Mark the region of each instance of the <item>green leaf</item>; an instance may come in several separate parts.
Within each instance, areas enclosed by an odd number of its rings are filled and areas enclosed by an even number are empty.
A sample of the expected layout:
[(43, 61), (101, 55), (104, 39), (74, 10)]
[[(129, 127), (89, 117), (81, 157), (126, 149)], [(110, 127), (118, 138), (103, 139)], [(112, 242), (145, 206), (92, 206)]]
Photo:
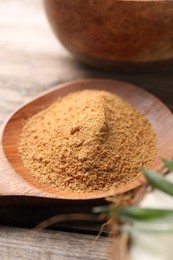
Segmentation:
[(160, 190), (165, 193), (169, 194), (169, 195), (173, 196), (173, 183), (171, 183), (171, 182), (167, 180), (162, 176), (157, 173), (150, 171), (151, 170), (142, 169), (142, 171), (148, 181), (151, 186)]
[(171, 172), (173, 172), (173, 160), (163, 159), (162, 160), (166, 168)]
[(103, 213), (108, 215), (112, 217), (119, 216), (119, 209), (118, 207), (110, 206), (101, 206), (99, 207), (95, 207), (92, 209), (93, 213)]
[(149, 221), (158, 219), (162, 218), (169, 217), (171, 216), (173, 221), (173, 210), (156, 209), (148, 208), (143, 208), (132, 206), (130, 207), (120, 208), (119, 211), (119, 216), (122, 220), (135, 221)]
[(109, 213), (110, 211), (110, 206), (101, 206), (99, 207), (94, 207), (92, 210), (93, 213)]
[(172, 223), (166, 223), (144, 222), (136, 222), (138, 223), (133, 223), (133, 225), (122, 225), (121, 227), (121, 231), (123, 232), (130, 233), (134, 233), (138, 232), (147, 233), (151, 235), (162, 234), (164, 233), (173, 235), (173, 227)]
[(104, 206), (102, 207), (95, 207), (93, 210), (94, 213), (104, 213), (112, 217), (117, 217), (124, 221), (132, 221), (130, 222), (137, 221), (150, 221), (158, 219), (171, 217), (171, 218), (173, 222), (173, 210), (158, 209), (146, 208), (142, 208), (133, 206), (118, 208), (110, 206)]

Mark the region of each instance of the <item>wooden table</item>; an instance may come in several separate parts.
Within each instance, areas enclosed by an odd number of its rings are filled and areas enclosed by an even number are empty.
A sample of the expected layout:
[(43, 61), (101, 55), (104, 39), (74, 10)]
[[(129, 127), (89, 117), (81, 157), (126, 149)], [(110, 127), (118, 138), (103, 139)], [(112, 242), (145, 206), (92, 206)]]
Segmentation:
[[(165, 66), (160, 72), (136, 73), (107, 73), (88, 68), (78, 63), (61, 45), (54, 36), (47, 22), (41, 0), (0, 0), (0, 125), (4, 121), (11, 112), (19, 106), (44, 90), (50, 89), (57, 84), (75, 79), (84, 78), (105, 78), (118, 79), (131, 82), (148, 90), (153, 93), (161, 99), (173, 110), (173, 63)], [(68, 227), (67, 225), (60, 225), (53, 231), (48, 230), (40, 233), (34, 233), (26, 229), (33, 226), (45, 218), (60, 212), (55, 208), (51, 208), (13, 207), (7, 207), (5, 206), (0, 208), (0, 221), (1, 225), (0, 232), (0, 259), (88, 259), (107, 259), (107, 248), (110, 243), (109, 239), (102, 236), (97, 243), (93, 244), (95, 236), (99, 229), (99, 225), (80, 225), (77, 223)], [(7, 225), (12, 227), (6, 227)]]

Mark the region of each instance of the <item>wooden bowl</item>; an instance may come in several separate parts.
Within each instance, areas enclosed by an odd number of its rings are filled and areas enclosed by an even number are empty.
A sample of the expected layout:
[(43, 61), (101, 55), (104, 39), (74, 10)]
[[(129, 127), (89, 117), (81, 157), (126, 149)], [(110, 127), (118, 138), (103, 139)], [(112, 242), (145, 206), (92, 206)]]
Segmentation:
[(127, 1), (107, 0), (103, 1), (97, 0), (87, 0), (83, 1), (79, 0), (44, 0), (45, 5), (49, 21), (56, 35), (65, 47), (81, 61), (97, 68), (107, 69), (122, 68), (128, 69), (135, 68), (148, 68), (148, 63), (151, 64), (150, 68), (154, 66), (165, 64), (164, 60), (173, 60), (173, 1), (161, 0), (147, 0)]
[[(47, 185), (41, 184), (35, 180), (24, 166), (18, 151), (18, 144), (22, 130), (26, 120), (50, 104), (60, 96), (63, 96), (71, 92), (84, 89), (97, 89), (109, 91), (118, 95), (135, 107), (147, 117), (156, 133), (158, 154), (150, 167), (155, 170), (159, 169), (162, 165), (159, 157), (171, 158), (173, 155), (173, 115), (163, 103), (155, 97), (142, 89), (127, 83), (123, 82), (108, 80), (103, 80), (89, 79), (87, 80), (81, 80), (72, 82), (57, 86), (57, 87), (43, 94), (17, 110), (4, 125), (2, 132), (0, 151), (0, 196), (20, 196), (48, 198), (55, 198), (61, 200), (78, 200), (82, 201), (91, 200), (99, 200), (111, 195), (110, 191), (85, 192), (79, 193), (75, 192), (57, 191)], [(144, 177), (142, 175), (135, 180), (129, 183), (125, 186), (117, 187), (115, 194), (120, 194), (138, 187), (145, 183)]]

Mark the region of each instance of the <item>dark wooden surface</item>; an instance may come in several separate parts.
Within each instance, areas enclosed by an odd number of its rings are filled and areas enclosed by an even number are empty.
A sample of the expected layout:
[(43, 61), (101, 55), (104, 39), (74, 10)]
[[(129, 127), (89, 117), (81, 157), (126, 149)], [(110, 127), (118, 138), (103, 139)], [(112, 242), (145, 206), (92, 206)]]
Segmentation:
[[(133, 73), (125, 73), (116, 71), (113, 73), (105, 73), (100, 71), (85, 67), (74, 60), (55, 38), (51, 31), (44, 13), (41, 0), (0, 0), (0, 124), (19, 106), (41, 92), (50, 89), (57, 84), (75, 79), (84, 78), (107, 78), (128, 81), (146, 89), (154, 94), (158, 97), (173, 110), (173, 64), (165, 64), (161, 71)], [(0, 208), (0, 223), (2, 226), (0, 232), (0, 259), (72, 259), (72, 254), (77, 259), (107, 259), (107, 239), (103, 237), (92, 252), (91, 248), (91, 244), (100, 226), (91, 225), (86, 227), (75, 224), (71, 230), (76, 234), (67, 232), (67, 226), (61, 227), (61, 232), (53, 231), (50, 233), (40, 233), (34, 238), (32, 233), (12, 227), (5, 229), (5, 225), (25, 227), (31, 227), (45, 218), (58, 213), (56, 208), (49, 208), (9, 207), (4, 206)], [(88, 248), (89, 252), (83, 249)]]

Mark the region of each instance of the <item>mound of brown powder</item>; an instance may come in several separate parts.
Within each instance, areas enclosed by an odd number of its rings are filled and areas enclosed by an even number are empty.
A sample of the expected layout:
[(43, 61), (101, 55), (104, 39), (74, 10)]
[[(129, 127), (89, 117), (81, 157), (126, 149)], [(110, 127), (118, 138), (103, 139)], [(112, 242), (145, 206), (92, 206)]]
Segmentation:
[(154, 133), (146, 118), (138, 112), (130, 105), (117, 96), (105, 91), (87, 90), (72, 93), (58, 100), (44, 110), (27, 121), (24, 127), (19, 146), (19, 151), (23, 161), (24, 165), (29, 171), (38, 181), (52, 186), (57, 190), (80, 191), (86, 191), (105, 190), (125, 184), (135, 179), (140, 173), (139, 171), (140, 167), (149, 167), (156, 153), (156, 146)]

